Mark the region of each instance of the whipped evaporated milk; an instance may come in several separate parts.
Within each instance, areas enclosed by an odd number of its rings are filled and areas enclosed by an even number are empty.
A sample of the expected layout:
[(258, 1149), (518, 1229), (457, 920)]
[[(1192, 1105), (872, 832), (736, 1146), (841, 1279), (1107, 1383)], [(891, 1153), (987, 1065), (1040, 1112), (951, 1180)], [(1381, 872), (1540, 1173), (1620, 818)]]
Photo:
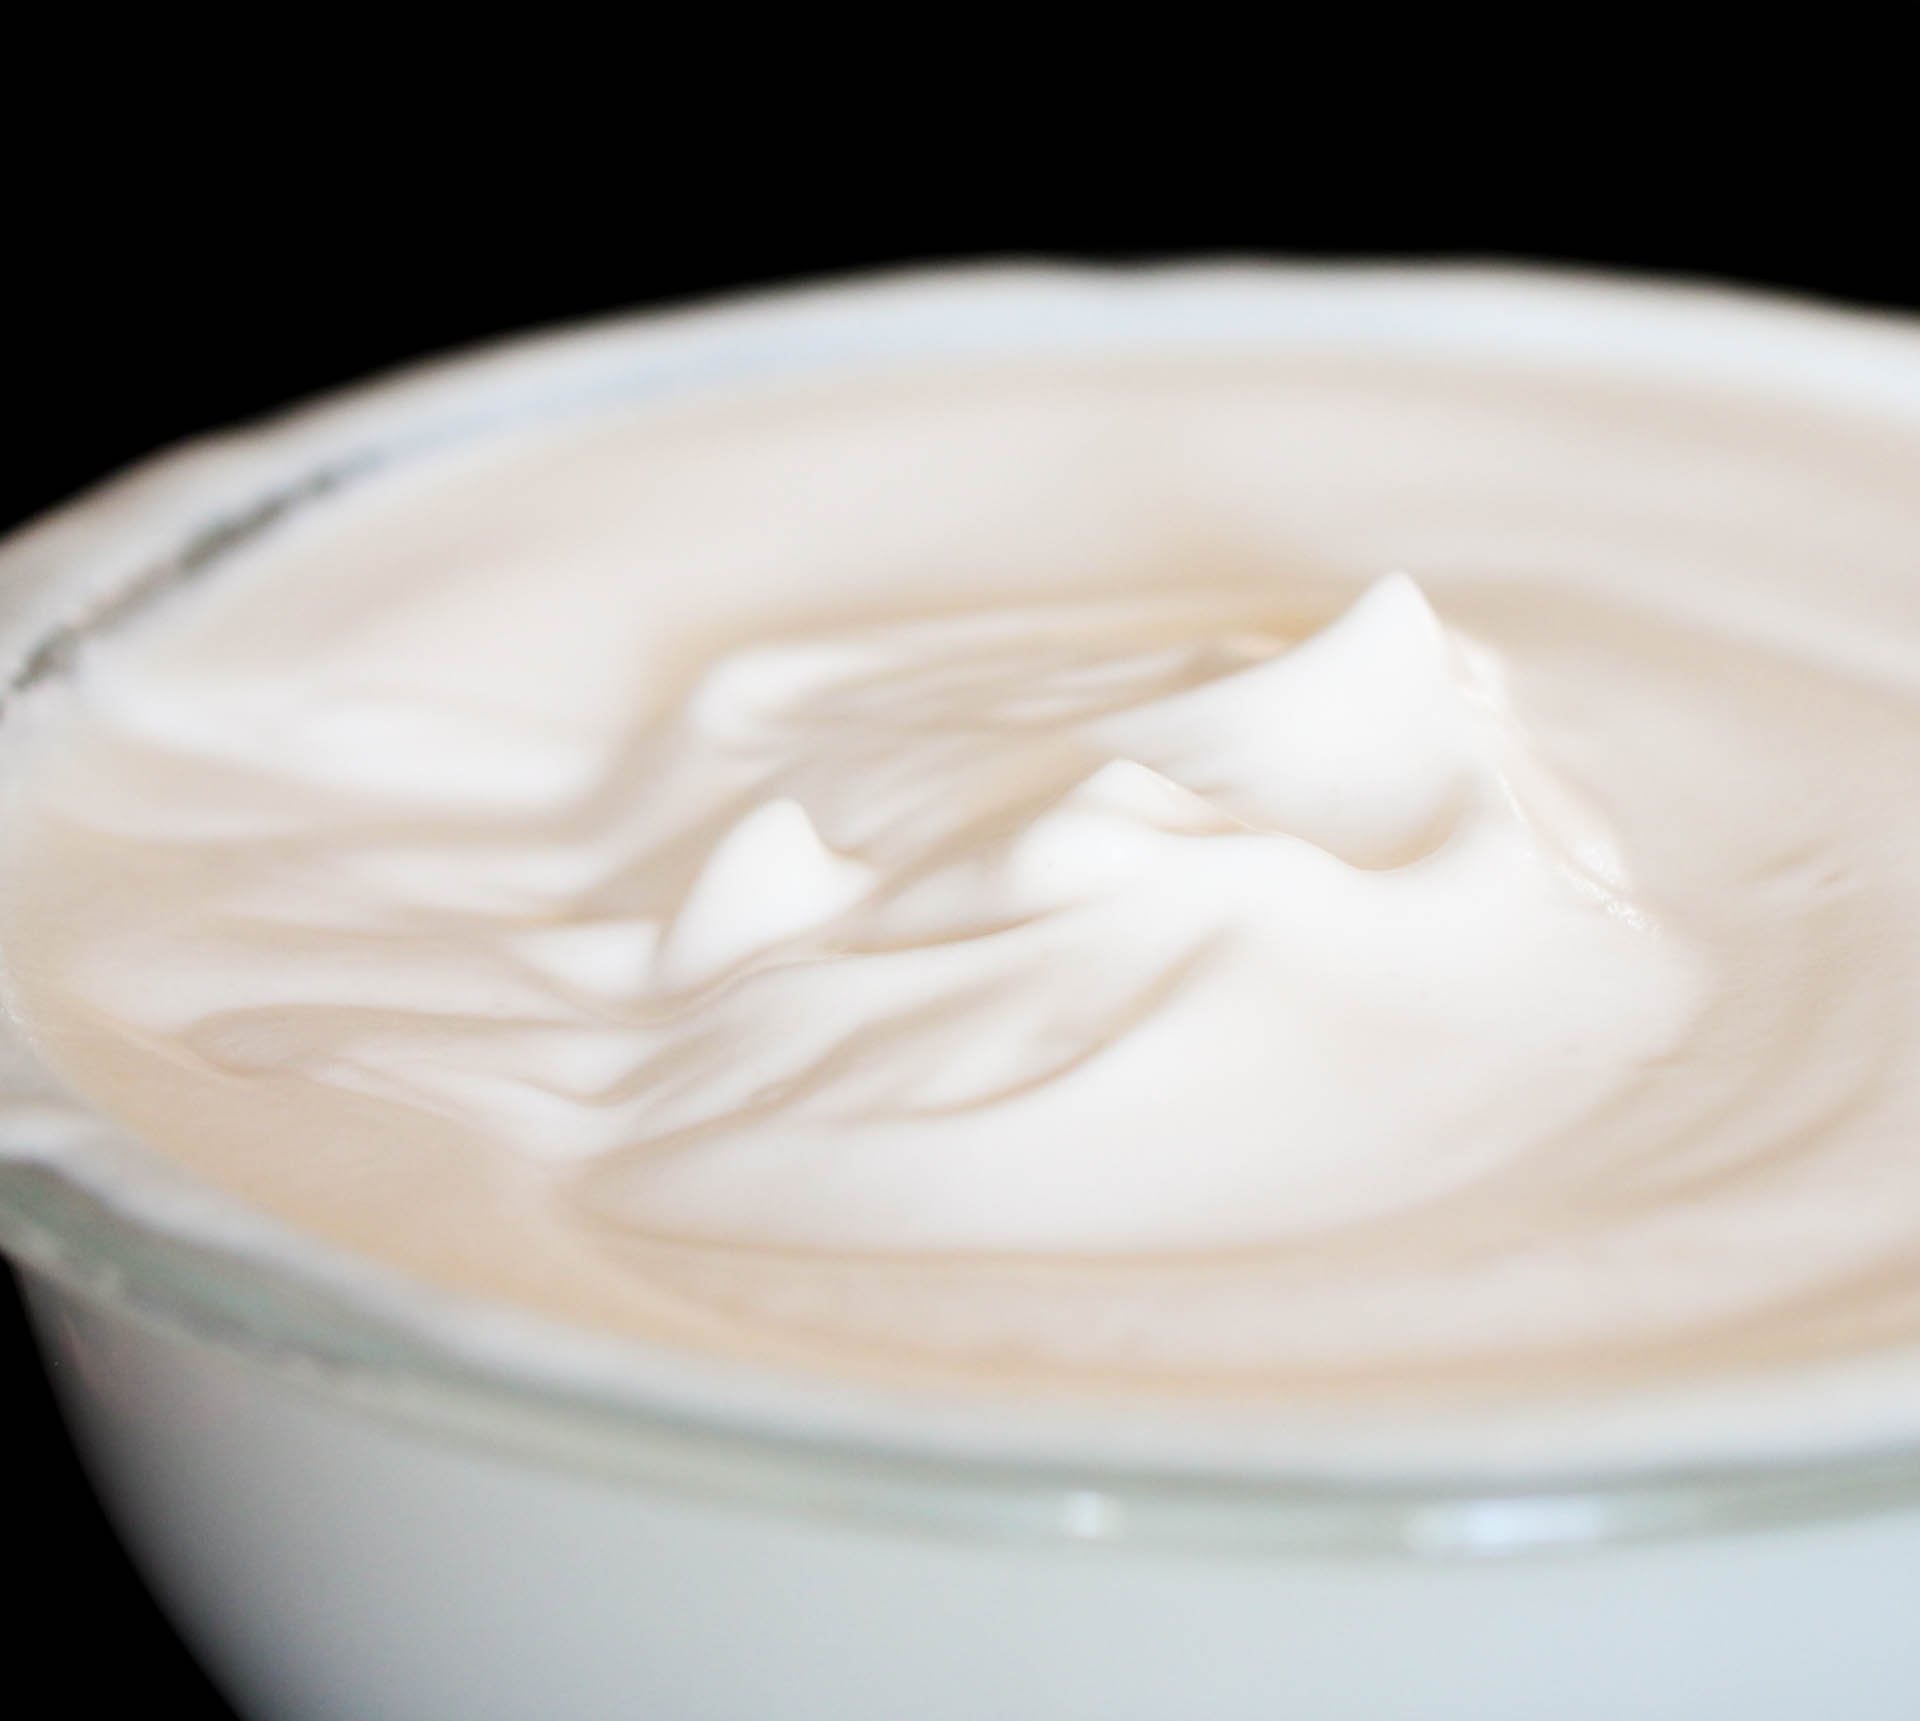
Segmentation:
[(784, 386), (693, 409), (609, 408), (372, 474), (294, 515), (86, 650), (73, 677), (37, 688), (10, 743), (0, 931), (13, 1007), (72, 1086), (188, 1172), (307, 1235), (444, 1288), (659, 1348), (940, 1405), (992, 1432), (1058, 1413), (1084, 1451), (1389, 1474), (1817, 1454), (1920, 1437), (1920, 617), (1913, 437), (1800, 407), (1478, 368), (1249, 359), (1063, 361)]

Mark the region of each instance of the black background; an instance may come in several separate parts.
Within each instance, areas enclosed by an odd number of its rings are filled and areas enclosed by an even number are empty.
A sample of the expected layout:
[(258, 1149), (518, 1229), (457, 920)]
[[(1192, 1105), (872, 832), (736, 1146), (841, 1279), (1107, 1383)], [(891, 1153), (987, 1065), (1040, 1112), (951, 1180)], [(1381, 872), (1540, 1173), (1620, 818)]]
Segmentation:
[[(1823, 36), (1796, 42), (1769, 68), (1713, 55), (1678, 65), (1669, 42), (1534, 43), (1519, 66), (1469, 85), (1404, 41), (1384, 82), (1380, 44), (1258, 46), (1188, 31), (1117, 64), (999, 39), (1000, 56), (944, 40), (885, 41), (880, 65), (824, 79), (835, 43), (776, 44), (742, 20), (731, 44), (601, 40), (547, 25), (534, 50), (508, 40), (485, 71), (418, 43), (402, 58), (385, 38), (252, 45), (240, 67), (211, 72), (177, 43), (119, 43), (110, 83), (72, 76), (73, 48), (13, 67), (17, 96), (46, 75), (45, 100), (14, 109), (0, 285), (6, 439), (0, 470), (0, 525), (12, 525), (153, 448), (414, 356), (519, 327), (806, 274), (955, 256), (1153, 257), (1199, 253), (1518, 256), (1714, 276), (1902, 308), (1920, 308), (1920, 262), (1899, 112), (1871, 89), (1874, 43)], [(36, 1660), (55, 1671), (61, 1713), (228, 1714), (147, 1603), (77, 1475), (10, 1304), (0, 1330), (10, 1533), (5, 1563), (27, 1582), (5, 1613), (11, 1685)], [(1591, 80), (1576, 95), (1566, 77), (1577, 59)], [(752, 78), (737, 71), (752, 36)]]

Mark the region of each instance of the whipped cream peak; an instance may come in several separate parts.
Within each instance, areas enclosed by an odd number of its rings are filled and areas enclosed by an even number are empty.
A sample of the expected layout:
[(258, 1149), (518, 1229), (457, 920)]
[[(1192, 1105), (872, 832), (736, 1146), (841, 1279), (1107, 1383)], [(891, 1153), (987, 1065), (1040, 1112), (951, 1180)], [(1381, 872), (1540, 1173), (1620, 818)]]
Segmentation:
[(778, 796), (753, 808), (716, 844), (679, 909), (659, 953), (656, 971), (662, 984), (677, 990), (709, 980), (750, 954), (785, 943), (837, 917), (871, 889), (874, 872), (858, 860), (835, 854), (823, 843), (797, 800)]
[(1360, 866), (1397, 866), (1433, 848), (1443, 827), (1458, 815), (1475, 762), (1470, 670), (1412, 579), (1399, 574), (1376, 582), (1336, 624), (1235, 674), (1105, 718), (1087, 729), (1094, 742), (1149, 765), (1254, 827), (1284, 830)]

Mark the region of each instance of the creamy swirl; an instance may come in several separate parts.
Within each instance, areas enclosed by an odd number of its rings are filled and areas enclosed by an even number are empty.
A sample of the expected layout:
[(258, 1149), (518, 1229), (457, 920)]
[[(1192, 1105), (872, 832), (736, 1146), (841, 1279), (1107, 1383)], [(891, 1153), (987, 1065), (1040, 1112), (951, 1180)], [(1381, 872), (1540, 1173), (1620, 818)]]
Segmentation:
[[(1446, 634), (1411, 581), (1385, 579), (1326, 631), (1293, 645), (1174, 605), (1135, 603), (992, 612), (731, 652), (706, 672), (637, 775), (628, 814), (584, 841), (521, 849), (350, 847), (320, 856), (327, 925), (379, 928), (343, 976), (344, 939), (316, 945), (314, 911), (255, 883), (206, 907), (238, 931), (97, 946), (72, 971), (87, 1000), (229, 1072), (272, 1068), (435, 1110), (538, 1160), (591, 1163), (580, 1198), (608, 1223), (742, 1241), (885, 1251), (1164, 1250), (1271, 1240), (1419, 1203), (1490, 1170), (1583, 1115), (1680, 1034), (1700, 991), (1692, 963), (1634, 904), (1605, 826), (1534, 758), (1505, 704), (1496, 663)], [(393, 752), (337, 743), (309, 769), (340, 782), (359, 758), (390, 774)], [(455, 904), (476, 913), (461, 941), (407, 933)], [(407, 770), (442, 780), (432, 727), (418, 725)], [(272, 732), (238, 730), (235, 745), (270, 757)]]
[[(1372, 535), (1375, 487), (1326, 505), (1354, 542), (1345, 570), (1198, 547), (1269, 398), (1337, 438), (1373, 411), (1406, 471), (1455, 461), (1490, 411), (1487, 384), (1433, 384), (1424, 428), (1369, 375), (1283, 386), (1163, 376), (957, 384), (946, 421), (935, 390), (664, 445), (647, 425), (590, 425), (373, 489), (112, 641), (45, 704), (21, 776), (4, 907), (13, 986), (56, 1062), (169, 1153), (301, 1225), (434, 1278), (596, 1325), (847, 1370), (1288, 1401), (1603, 1389), (1906, 1344), (1920, 1193), (1905, 1144), (1920, 1114), (1910, 1043), (1920, 822), (1897, 793), (1920, 763), (1920, 686), (1879, 633), (1865, 674), (1820, 630), (1721, 625), (1779, 611), (1780, 579), (1743, 607), (1733, 563), (1775, 527), (1742, 520), (1676, 609), (1656, 605), (1663, 564), (1609, 549), (1622, 574), (1603, 597), (1563, 573), (1474, 580), (1436, 552), (1468, 505), (1510, 522), (1614, 506), (1648, 540), (1700, 546), (1642, 420), (1520, 396), (1485, 457), (1393, 544)], [(886, 563), (970, 519), (969, 555), (1034, 550), (1039, 577), (984, 560), (977, 583), (946, 561), (903, 583)], [(1274, 442), (1302, 465), (1290, 533), (1328, 493), (1303, 432)], [(1532, 415), (1571, 440), (1515, 476), (1512, 425)], [(879, 554), (811, 608), (791, 597), (798, 572)], [(1058, 454), (1043, 498), (1009, 442), (1030, 434)], [(732, 559), (704, 597), (672, 578), (720, 544)], [(1150, 461), (1112, 426), (1188, 426)], [(902, 422), (943, 452), (901, 476)], [(633, 489), (646, 450), (674, 481)]]

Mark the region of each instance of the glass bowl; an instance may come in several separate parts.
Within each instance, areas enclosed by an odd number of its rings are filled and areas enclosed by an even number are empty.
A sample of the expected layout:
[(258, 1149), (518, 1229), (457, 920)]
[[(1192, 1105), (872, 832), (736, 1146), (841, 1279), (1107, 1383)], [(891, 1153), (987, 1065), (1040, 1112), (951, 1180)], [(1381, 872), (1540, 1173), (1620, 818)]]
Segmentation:
[[(137, 1556), (207, 1661), (249, 1714), (359, 1721), (657, 1716), (1165, 1717), (1771, 1715), (1910, 1716), (1920, 1704), (1920, 1645), (1897, 1600), (1920, 1559), (1920, 1448), (1496, 1475), (1474, 1468), (1382, 1479), (1235, 1460), (1121, 1463), (1077, 1453), (1071, 1437), (928, 1442), (829, 1384), (768, 1384), (468, 1304), (303, 1240), (168, 1171), (75, 1101), (15, 1033), (0, 1048), (0, 1240), (22, 1268), (77, 1436)], [(1920, 429), (1920, 334), (1902, 323), (1722, 291), (1528, 271), (1218, 265), (1167, 270), (955, 269), (832, 284), (544, 335), (417, 368), (232, 435), (163, 455), (20, 533), (0, 553), (0, 670), (9, 698), (66, 669), (81, 643), (217, 569), (231, 551), (374, 472), (455, 444), (623, 401), (673, 408), (787, 380), (863, 374), (908, 362), (1263, 348), (1492, 362), (1761, 393)]]

